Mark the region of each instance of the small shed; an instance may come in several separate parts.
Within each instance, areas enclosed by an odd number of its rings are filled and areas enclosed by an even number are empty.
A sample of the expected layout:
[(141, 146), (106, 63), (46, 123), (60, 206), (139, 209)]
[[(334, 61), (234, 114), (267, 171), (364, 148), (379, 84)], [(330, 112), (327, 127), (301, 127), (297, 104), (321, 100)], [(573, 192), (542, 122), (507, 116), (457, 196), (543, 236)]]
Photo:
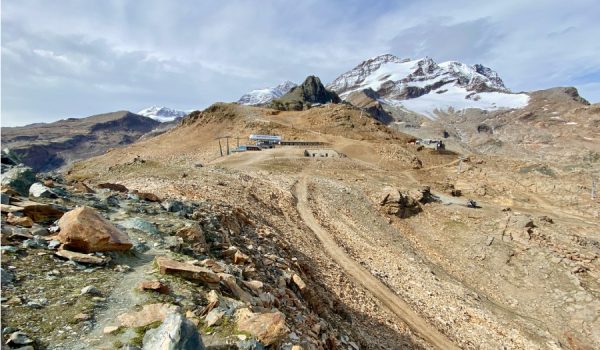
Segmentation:
[(338, 158), (342, 156), (336, 151), (332, 149), (326, 149), (322, 148), (320, 149), (305, 149), (304, 154), (305, 157), (314, 157), (333, 158)]

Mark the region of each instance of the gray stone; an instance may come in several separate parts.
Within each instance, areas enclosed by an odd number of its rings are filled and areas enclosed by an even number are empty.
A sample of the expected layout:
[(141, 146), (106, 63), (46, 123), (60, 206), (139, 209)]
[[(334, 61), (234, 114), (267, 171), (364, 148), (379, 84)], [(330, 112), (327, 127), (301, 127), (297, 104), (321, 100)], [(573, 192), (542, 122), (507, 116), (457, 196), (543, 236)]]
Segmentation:
[(49, 233), (48, 229), (44, 227), (39, 226), (37, 227), (35, 226), (28, 231), (34, 236), (47, 236)]
[(30, 186), (29, 191), (29, 195), (36, 198), (57, 198), (58, 196), (49, 188), (38, 182), (35, 182)]
[(0, 203), (3, 204), (9, 204), (10, 202), (10, 196), (9, 194), (4, 192), (0, 192)]
[(144, 337), (143, 342), (143, 350), (205, 350), (204, 345), (195, 325), (180, 314), (178, 313), (169, 313), (166, 317), (160, 327), (154, 330), (148, 331)]
[(48, 244), (47, 248), (53, 250), (58, 249), (60, 247), (61, 243), (59, 240), (52, 239)]
[(31, 168), (24, 166), (15, 166), (3, 174), (2, 175), (1, 185), (6, 186), (11, 188), (22, 195), (27, 196), (29, 188), (36, 180), (35, 175)]
[(242, 340), (237, 342), (236, 344), (239, 350), (265, 350), (265, 348), (261, 343), (254, 339), (248, 339), (246, 340)]
[(129, 229), (134, 229), (148, 233), (154, 235), (160, 233), (154, 224), (142, 219), (138, 218), (131, 218), (118, 223), (123, 227)]
[(102, 294), (95, 286), (89, 285), (91, 286), (87, 286), (81, 289), (81, 295), (93, 295), (98, 296)]
[(0, 275), (1, 285), (3, 286), (10, 285), (14, 280), (14, 276), (10, 271), (3, 269), (5, 268), (0, 268)]
[(33, 343), (33, 340), (27, 336), (28, 335), (22, 332), (18, 331), (13, 333), (12, 333), (6, 343), (8, 345), (15, 346), (24, 345), (28, 345)]
[(181, 201), (171, 200), (166, 200), (161, 203), (161, 205), (166, 211), (171, 212), (179, 212), (185, 210), (185, 206)]

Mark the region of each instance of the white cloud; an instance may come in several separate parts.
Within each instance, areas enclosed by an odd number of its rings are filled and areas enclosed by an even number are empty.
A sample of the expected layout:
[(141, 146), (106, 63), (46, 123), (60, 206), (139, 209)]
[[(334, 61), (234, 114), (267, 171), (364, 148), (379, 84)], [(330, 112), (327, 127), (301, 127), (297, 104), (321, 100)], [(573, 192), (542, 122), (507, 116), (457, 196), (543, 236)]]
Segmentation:
[(596, 6), (592, 0), (569, 2), (548, 0), (543, 3), (518, 1), (488, 2), (458, 0), (449, 5), (447, 1), (392, 2), (383, 0), (363, 1), (311, 1), (293, 2), (272, 0), (263, 2), (235, 1), (220, 2), (183, 0), (178, 2), (154, 0), (131, 2), (112, 0), (94, 2), (21, 0), (2, 3), (2, 106), (3, 124), (24, 122), (23, 115), (39, 120), (50, 120), (65, 116), (80, 116), (117, 109), (137, 110), (150, 105), (161, 104), (184, 109), (203, 107), (217, 101), (231, 101), (252, 88), (274, 85), (285, 79), (300, 81), (308, 74), (318, 74), (325, 83), (369, 57), (388, 52), (405, 57), (429, 56), (438, 61), (453, 59), (470, 63), (482, 63), (497, 70), (508, 85), (515, 90), (530, 90), (562, 85), (576, 85), (584, 97), (597, 102), (600, 90), (596, 68), (600, 66), (600, 43), (596, 38), (600, 28), (592, 10)]

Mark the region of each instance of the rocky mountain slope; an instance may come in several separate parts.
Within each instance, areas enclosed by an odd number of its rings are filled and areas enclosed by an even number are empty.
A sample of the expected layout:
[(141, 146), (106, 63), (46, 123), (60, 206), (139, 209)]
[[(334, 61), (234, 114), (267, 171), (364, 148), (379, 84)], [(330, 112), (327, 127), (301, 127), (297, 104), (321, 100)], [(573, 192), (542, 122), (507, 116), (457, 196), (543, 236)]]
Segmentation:
[(270, 88), (260, 89), (253, 90), (243, 95), (237, 102), (243, 105), (261, 105), (269, 103), (275, 99), (279, 98), (289, 92), (293, 88), (297, 86), (297, 84), (290, 81), (285, 81), (275, 87)]
[(308, 108), (312, 105), (316, 104), (335, 103), (339, 103), (341, 101), (337, 94), (325, 88), (318, 77), (314, 76), (308, 76), (302, 84), (293, 88), (287, 93), (281, 97), (272, 101), (270, 105), (273, 108), (283, 110), (300, 110)]
[(72, 118), (55, 122), (33, 124), (21, 127), (2, 127), (2, 148), (8, 148), (19, 157), (22, 162), (36, 170), (50, 170), (59, 168), (78, 160), (104, 153), (108, 149), (125, 145), (135, 142), (138, 138), (156, 128), (160, 123), (150, 118), (124, 111), (120, 111), (81, 118)]
[[(225, 203), (233, 213), (239, 210), (270, 230), (269, 241), (281, 243), (279, 258), (292, 251), (307, 277), (299, 274), (308, 287), (319, 291), (319, 298), (333, 302), (315, 305), (304, 295), (298, 302), (329, 324), (328, 329), (345, 329), (325, 342), (301, 327), (291, 310), (274, 306), (286, 315), (285, 323), (290, 332), (282, 338), (288, 344), (308, 348), (380, 349), (389, 348), (453, 348), (577, 349), (598, 347), (598, 277), (600, 272), (598, 242), (598, 200), (590, 199), (590, 168), (583, 162), (570, 163), (520, 160), (505, 156), (468, 153), (439, 152), (410, 143), (411, 137), (385, 125), (360, 109), (346, 104), (329, 104), (300, 111), (283, 111), (230, 104), (218, 104), (191, 115), (178, 127), (166, 133), (76, 164), (67, 177), (93, 185), (115, 181), (127, 188), (181, 200)], [(285, 140), (315, 140), (343, 155), (339, 157), (305, 157), (303, 148), (285, 147), (220, 157), (216, 135), (246, 136), (255, 132), (282, 135)], [(262, 241), (246, 233), (244, 244), (223, 244), (223, 250), (232, 245), (239, 249), (252, 245), (253, 261), (270, 260)], [(275, 283), (278, 279), (260, 278), (264, 285)], [(467, 206), (467, 198), (476, 201), (477, 208)], [(201, 329), (202, 339), (208, 339), (211, 333)], [(252, 293), (242, 281), (241, 289)], [(582, 103), (571, 97), (573, 106)], [(540, 101), (551, 96), (541, 93)], [(239, 280), (249, 282), (243, 273)], [(270, 313), (272, 309), (252, 312)]]
[(428, 57), (416, 60), (402, 59), (392, 55), (386, 54), (364, 61), (351, 70), (341, 75), (326, 87), (339, 94), (341, 98), (345, 99), (354, 92), (370, 89), (376, 92), (385, 103), (403, 108), (426, 116), (435, 120), (438, 111), (459, 110), (470, 108), (476, 108), (486, 110), (493, 110), (505, 108), (518, 108), (526, 106), (529, 98), (526, 94), (512, 94), (505, 86), (498, 74), (489, 68), (479, 64), (471, 66), (455, 61), (437, 63)]
[(141, 110), (136, 114), (151, 118), (160, 122), (170, 122), (181, 119), (187, 114), (185, 111), (172, 109), (167, 107), (152, 106)]

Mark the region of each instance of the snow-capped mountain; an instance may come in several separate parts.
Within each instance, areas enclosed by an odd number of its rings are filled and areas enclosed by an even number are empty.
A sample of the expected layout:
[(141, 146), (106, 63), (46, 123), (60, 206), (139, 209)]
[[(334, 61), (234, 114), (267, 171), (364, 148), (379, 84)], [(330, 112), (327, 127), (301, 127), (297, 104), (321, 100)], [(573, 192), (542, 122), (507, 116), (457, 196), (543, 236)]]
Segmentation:
[(285, 81), (275, 87), (262, 89), (253, 90), (243, 95), (237, 102), (244, 105), (258, 105), (268, 103), (284, 95), (298, 85), (290, 81)]
[(521, 108), (528, 104), (529, 95), (523, 94), (513, 94), (504, 85), (503, 81), (495, 71), (480, 64), (471, 66), (457, 61), (446, 61), (438, 64), (428, 57), (415, 60), (399, 58), (390, 54), (386, 54), (364, 61), (353, 69), (341, 75), (326, 87), (336, 92), (345, 100), (350, 94), (367, 89), (371, 89), (376, 92), (385, 103), (402, 107), (424, 115), (430, 118), (436, 118), (436, 111), (459, 110), (469, 108), (476, 108), (488, 110), (503, 108)]
[(170, 122), (178, 118), (181, 118), (187, 115), (186, 111), (172, 109), (165, 107), (153, 106), (148, 108), (147, 108), (140, 111), (136, 114), (151, 118), (160, 122)]

